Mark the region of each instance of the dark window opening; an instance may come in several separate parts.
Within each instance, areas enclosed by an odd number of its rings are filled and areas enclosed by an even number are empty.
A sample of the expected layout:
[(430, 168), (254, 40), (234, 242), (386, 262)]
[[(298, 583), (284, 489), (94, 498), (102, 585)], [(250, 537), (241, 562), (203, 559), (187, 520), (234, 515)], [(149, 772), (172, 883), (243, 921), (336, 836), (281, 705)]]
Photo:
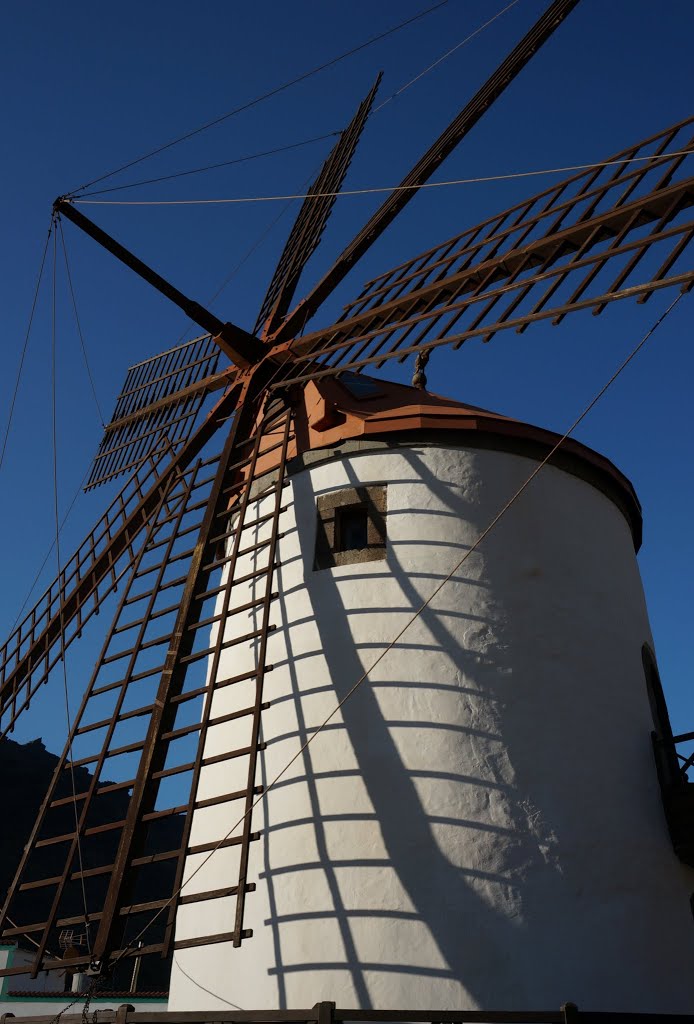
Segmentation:
[(337, 490), (321, 496), (317, 499), (317, 527), (314, 569), (324, 569), (386, 558), (386, 523), (387, 489), (385, 485), (368, 485), (360, 487)]
[(335, 527), (335, 551), (342, 552), (364, 549), (368, 546), (368, 512), (366, 505), (355, 505), (335, 509), (336, 518)]

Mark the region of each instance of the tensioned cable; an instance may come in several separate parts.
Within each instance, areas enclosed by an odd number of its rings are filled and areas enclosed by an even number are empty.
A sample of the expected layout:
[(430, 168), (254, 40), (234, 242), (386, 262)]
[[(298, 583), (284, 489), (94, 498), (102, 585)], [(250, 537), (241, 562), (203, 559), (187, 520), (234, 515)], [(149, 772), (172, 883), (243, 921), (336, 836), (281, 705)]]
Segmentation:
[(175, 139), (152, 150), (98, 177), (87, 182), (71, 192), (71, 196), (144, 161), (225, 121), (235, 115), (247, 110), (353, 55), (434, 12), (447, 4), (449, 0), (439, 0), (435, 4), (402, 21), (345, 52), (248, 102), (194, 129)]
[(105, 429), (105, 422), (97, 395), (94, 381), (88, 358), (76, 302), (75, 292), (74, 291), (61, 219), (59, 217), (58, 222), (69, 290), (78, 334), (83, 357), (86, 370), (101, 426)]
[(53, 227), (53, 220), (51, 219), (40, 263), (39, 271), (33, 297), (28, 324), (23, 345), (15, 384), (10, 406), (7, 425), (0, 454), (0, 468), (4, 459), (22, 374), (26, 354), (36, 308), (49, 243)]
[[(62, 222), (58, 219), (67, 277), (85, 365), (101, 426), (105, 428), (104, 419), (98, 399), (92, 374), (88, 359), (80, 324), (67, 254)], [(10, 633), (16, 628), (46, 565), (55, 545), (53, 540), (33, 580), (11, 628)], [(81, 492), (90, 471), (88, 467), (60, 523), (60, 531), (61, 533), (73, 508)]]
[(431, 603), (466, 561), (479, 547), (580, 424), (645, 345), (653, 334), (669, 315), (685, 294), (680, 292), (621, 363), (606, 382), (583, 409), (570, 426), (483, 530), (453, 567), (415, 611), (393, 638), (334, 707), (330, 713), (302, 744), (292, 757), (265, 787), (245, 812), (172, 895), (113, 962), (113, 967), (132, 949), (161, 915), (239, 827), (258, 804), (279, 781), (371, 674), (377, 666)]
[[(249, 155), (200, 167), (120, 185), (92, 191), (80, 191), (80, 198), (110, 193), (196, 174), (262, 158), (302, 147), (340, 135), (342, 130), (337, 130), (305, 140)], [(471, 41), (504, 14), (518, 4), (521, 0), (513, 0), (506, 6), (472, 32), (399, 88), (372, 110), (372, 116), (398, 97), (442, 63), (458, 50)]]
[(206, 205), (256, 203), (303, 199), (338, 198), (379, 193), (393, 193), (401, 191), (442, 188), (452, 186), (502, 181), (577, 171), (596, 169), (618, 165), (651, 161), (654, 165), (674, 157), (692, 155), (694, 148), (672, 151), (658, 155), (625, 158), (507, 173), (409, 185), (384, 186), (340, 191), (336, 192), (237, 197), (209, 199), (167, 200), (70, 200), (76, 205), (164, 206)]
[[(14, 632), (40, 578), (42, 573), (55, 546), (55, 540), (53, 540), (34, 578), (30, 588), (22, 604), (11, 628), (10, 633)], [(91, 468), (91, 464), (87, 469), (78, 488), (67, 509), (60, 524), (60, 531), (61, 533), (89, 475)]]
[(429, 65), (422, 71), (374, 108), (372, 113), (375, 114), (430, 72), (459, 49), (468, 43), (484, 30), (517, 4), (521, 0), (511, 0), (511, 2), (462, 40)]
[[(55, 540), (53, 540), (50, 545), (27, 593), (12, 626), (10, 630), (10, 634), (14, 632), (39, 580), (51, 554), (55, 546)], [(67, 508), (60, 525), (60, 532), (61, 534), (73, 509), (81, 493), (91, 470), (91, 465), (89, 465), (80, 483)]]
[(335, 137), (342, 134), (342, 130), (335, 130), (312, 138), (229, 160), (148, 179), (144, 179), (126, 184), (103, 189), (80, 193), (80, 197), (99, 195), (132, 188), (139, 186), (175, 179), (180, 177), (192, 175), (241, 163), (247, 162), (299, 148)]
[(67, 677), (64, 612), (64, 596), (60, 581), (62, 567), (60, 545), (60, 530), (58, 492), (57, 435), (56, 340), (56, 286), (57, 264), (57, 227), (53, 236), (53, 258), (51, 356), (52, 439), (54, 516), (55, 520), (55, 544), (59, 590), (60, 648), (68, 739), (68, 748), (75, 828), (75, 836), (79, 865), (87, 947), (91, 957), (91, 944), (89, 932), (89, 919), (81, 842), (79, 817), (77, 807), (77, 793), (72, 742), (72, 728)]

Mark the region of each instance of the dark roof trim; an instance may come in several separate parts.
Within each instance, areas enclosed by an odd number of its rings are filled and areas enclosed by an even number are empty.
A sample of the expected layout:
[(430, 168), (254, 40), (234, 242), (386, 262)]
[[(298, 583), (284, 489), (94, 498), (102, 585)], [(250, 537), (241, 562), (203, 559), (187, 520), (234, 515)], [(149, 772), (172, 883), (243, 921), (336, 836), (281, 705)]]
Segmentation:
[[(384, 448), (410, 447), (412, 444), (490, 450), (520, 455), (539, 462), (552, 450), (560, 436), (552, 432), (518, 423), (491, 418), (486, 424), (479, 417), (474, 429), (454, 428), (429, 429), (416, 426), (409, 430), (400, 428), (396, 435), (382, 434), (361, 437), (354, 440), (349, 439), (322, 449), (314, 449), (296, 457), (287, 465), (290, 475), (311, 466), (345, 454), (357, 454)], [(569, 439), (552, 457), (548, 464), (586, 482), (605, 495), (621, 512), (629, 525), (635, 551), (639, 551), (642, 541), (642, 516), (641, 507), (632, 484), (609, 460), (586, 446)]]

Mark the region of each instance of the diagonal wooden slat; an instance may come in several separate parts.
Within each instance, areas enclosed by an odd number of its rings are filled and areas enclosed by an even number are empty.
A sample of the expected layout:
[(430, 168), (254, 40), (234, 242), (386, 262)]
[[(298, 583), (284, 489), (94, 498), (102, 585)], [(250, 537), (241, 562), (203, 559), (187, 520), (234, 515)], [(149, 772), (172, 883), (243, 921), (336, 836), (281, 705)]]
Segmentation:
[(290, 233), (261, 307), (254, 330), (256, 334), (262, 329), (268, 334), (272, 333), (287, 312), (303, 270), (320, 241), (336, 199), (336, 194), (341, 187), (369, 115), (382, 77), (380, 72), (369, 93), (361, 103), (351, 121), (340, 137), (309, 190)]

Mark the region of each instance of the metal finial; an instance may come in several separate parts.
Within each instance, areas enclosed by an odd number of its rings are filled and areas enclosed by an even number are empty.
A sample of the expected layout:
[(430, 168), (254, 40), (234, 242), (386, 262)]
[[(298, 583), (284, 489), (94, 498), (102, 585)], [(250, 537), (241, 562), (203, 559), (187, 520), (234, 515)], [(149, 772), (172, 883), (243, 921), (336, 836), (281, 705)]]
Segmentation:
[(415, 368), (412, 380), (412, 386), (416, 387), (423, 390), (426, 389), (427, 379), (425, 369), (430, 357), (430, 353), (427, 349), (418, 353), (415, 360)]

